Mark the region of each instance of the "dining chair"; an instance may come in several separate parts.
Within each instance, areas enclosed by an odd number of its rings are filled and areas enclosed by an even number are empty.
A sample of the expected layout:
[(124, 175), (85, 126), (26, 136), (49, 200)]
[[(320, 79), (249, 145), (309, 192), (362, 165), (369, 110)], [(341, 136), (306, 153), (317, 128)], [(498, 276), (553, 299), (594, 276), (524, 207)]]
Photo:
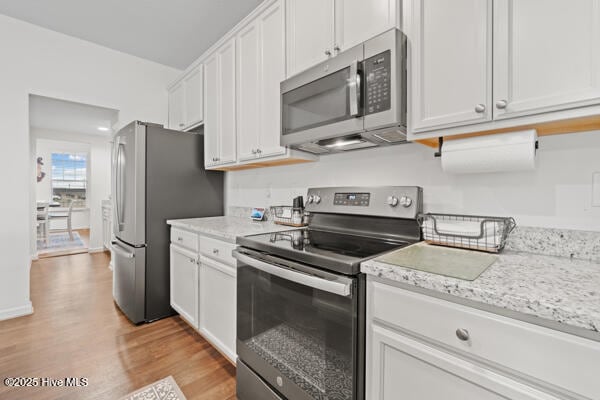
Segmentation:
[(37, 218), (36, 216), (37, 221), (38, 237), (43, 238), (47, 246), (49, 242), (49, 202), (39, 201), (37, 203)]
[(68, 211), (66, 212), (50, 212), (49, 215), (50, 220), (59, 220), (63, 219), (67, 221), (67, 229), (71, 241), (73, 240), (72, 221), (72, 213), (74, 202), (74, 200), (71, 200), (69, 204)]

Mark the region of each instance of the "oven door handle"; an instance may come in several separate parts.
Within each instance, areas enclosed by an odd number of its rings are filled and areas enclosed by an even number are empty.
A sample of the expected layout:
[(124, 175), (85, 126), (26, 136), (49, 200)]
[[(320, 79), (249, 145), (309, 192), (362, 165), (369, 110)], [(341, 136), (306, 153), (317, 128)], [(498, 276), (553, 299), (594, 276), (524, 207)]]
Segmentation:
[(253, 258), (234, 249), (233, 256), (241, 262), (259, 270), (286, 280), (291, 281), (306, 286), (345, 297), (350, 297), (352, 293), (352, 280), (346, 278), (340, 277), (335, 280), (322, 278), (314, 275), (303, 273), (281, 265), (275, 265)]

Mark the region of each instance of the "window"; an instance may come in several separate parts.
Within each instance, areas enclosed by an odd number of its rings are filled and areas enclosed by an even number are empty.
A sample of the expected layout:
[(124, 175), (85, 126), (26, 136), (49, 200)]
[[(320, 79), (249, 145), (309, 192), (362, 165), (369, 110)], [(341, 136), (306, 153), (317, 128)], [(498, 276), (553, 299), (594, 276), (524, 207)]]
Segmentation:
[(52, 153), (51, 157), (52, 169), (52, 191), (53, 201), (58, 202), (61, 207), (69, 207), (71, 200), (74, 208), (82, 208), (86, 207), (87, 176), (87, 153)]

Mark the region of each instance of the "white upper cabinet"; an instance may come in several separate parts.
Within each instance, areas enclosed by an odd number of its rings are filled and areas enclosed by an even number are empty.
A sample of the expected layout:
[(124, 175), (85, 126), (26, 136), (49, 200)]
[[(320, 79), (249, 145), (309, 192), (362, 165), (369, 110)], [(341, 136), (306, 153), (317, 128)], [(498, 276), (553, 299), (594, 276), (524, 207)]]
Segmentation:
[(237, 36), (238, 66), (237, 82), (238, 120), (238, 157), (241, 161), (255, 158), (258, 145), (260, 109), (258, 98), (260, 83), (260, 36), (258, 23), (252, 23), (240, 31)]
[(476, 123), (492, 120), (491, 100), (492, 96), (492, 0), (411, 0), (412, 18), (409, 22), (410, 63), (409, 104), (408, 117), (411, 130), (417, 132), (437, 128)]
[(206, 98), (204, 111), (205, 163), (206, 167), (236, 162), (236, 110), (235, 65), (236, 61), (235, 52), (235, 39), (226, 42), (204, 61), (204, 86)]
[(203, 66), (201, 64), (184, 77), (183, 81), (185, 89), (185, 122), (187, 126), (190, 126), (198, 124), (203, 121)]
[(334, 53), (335, 30), (334, 25), (334, 0), (285, 0), (286, 11), (287, 61), (287, 76), (291, 76), (325, 60)]
[(600, 103), (600, 0), (579, 0), (575, 1), (553, 0), (494, 0), (494, 118), (506, 118), (571, 108)]
[(218, 60), (215, 53), (206, 59), (204, 63), (204, 84), (205, 96), (207, 100), (204, 104), (204, 139), (205, 161), (206, 166), (216, 164), (219, 156), (219, 140), (218, 121), (219, 117), (218, 108), (218, 78), (219, 74), (218, 69)]
[(179, 130), (183, 129), (185, 125), (184, 120), (184, 99), (185, 95), (183, 82), (180, 81), (176, 84), (170, 88), (168, 98), (169, 107), (168, 110), (168, 125), (170, 129)]
[(285, 148), (280, 146), (280, 83), (285, 77), (285, 42), (283, 2), (279, 1), (268, 8), (251, 23), (242, 29), (237, 36), (238, 66), (237, 82), (238, 116), (238, 160), (247, 160), (268, 157), (285, 153)]
[(396, 26), (397, 20), (399, 0), (335, 0), (335, 15), (336, 39), (334, 45), (334, 52), (347, 49), (361, 43), (367, 39)]
[(201, 63), (187, 73), (183, 78), (169, 89), (169, 129), (184, 130), (196, 126), (202, 122), (203, 118), (203, 67)]
[(302, 71), (343, 51), (398, 25), (399, 5), (399, 0), (286, 0), (287, 64), (287, 76), (291, 76)]
[(285, 148), (280, 146), (280, 119), (281, 115), (280, 92), (280, 84), (285, 78), (285, 17), (283, 1), (278, 1), (258, 18), (258, 22), (260, 29), (261, 58), (259, 98), (260, 107), (259, 156), (266, 157), (285, 153)]

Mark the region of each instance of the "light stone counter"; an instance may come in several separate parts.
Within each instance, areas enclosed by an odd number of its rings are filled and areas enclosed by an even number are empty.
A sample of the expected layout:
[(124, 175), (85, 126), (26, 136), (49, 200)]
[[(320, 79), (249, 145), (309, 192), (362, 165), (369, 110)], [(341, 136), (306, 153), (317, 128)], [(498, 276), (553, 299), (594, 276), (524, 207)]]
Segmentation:
[(227, 216), (213, 217), (169, 220), (166, 222), (170, 225), (232, 243), (236, 243), (237, 236), (245, 236), (265, 233), (285, 231), (295, 228), (275, 224), (269, 221), (252, 221), (249, 217)]
[(570, 326), (591, 331), (597, 334), (600, 330), (600, 261), (588, 260), (505, 250), (494, 263), (474, 281), (461, 280), (370, 260), (361, 265), (362, 272), (390, 281), (433, 291), (441, 294), (494, 307), (554, 322), (556, 326), (566, 325), (565, 330)]

